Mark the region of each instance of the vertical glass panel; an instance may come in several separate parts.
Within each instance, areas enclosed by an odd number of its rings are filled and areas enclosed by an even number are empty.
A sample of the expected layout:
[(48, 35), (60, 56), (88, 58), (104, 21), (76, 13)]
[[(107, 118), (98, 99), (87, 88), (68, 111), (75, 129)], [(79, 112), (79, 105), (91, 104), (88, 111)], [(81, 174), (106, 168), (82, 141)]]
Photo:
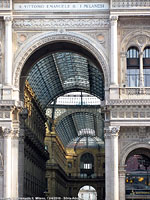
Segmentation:
[(138, 87), (139, 85), (139, 69), (134, 69), (130, 68), (132, 69), (127, 69), (128, 86), (130, 87)]
[(150, 87), (150, 68), (146, 68), (143, 70), (144, 74), (144, 86), (146, 87)]
[(146, 47), (144, 50), (143, 54), (143, 58), (150, 58), (150, 47)]
[(132, 47), (128, 49), (127, 54), (127, 58), (139, 58), (139, 52), (137, 48), (136, 47)]

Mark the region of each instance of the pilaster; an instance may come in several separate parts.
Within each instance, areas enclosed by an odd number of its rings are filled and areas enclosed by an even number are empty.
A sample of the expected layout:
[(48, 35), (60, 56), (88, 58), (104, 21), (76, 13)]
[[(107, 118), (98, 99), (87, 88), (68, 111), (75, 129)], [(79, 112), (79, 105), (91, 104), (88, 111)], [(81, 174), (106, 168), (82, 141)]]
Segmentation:
[(111, 63), (110, 62), (111, 68), (111, 85), (118, 86), (118, 55), (117, 40), (117, 26), (118, 16), (112, 16), (110, 17), (111, 27), (111, 55), (110, 59)]
[(3, 132), (4, 140), (4, 198), (17, 198), (18, 196), (18, 143), (19, 131), (17, 130), (13, 130), (8, 128), (4, 128)]
[(5, 81), (4, 79), (5, 86), (11, 86), (12, 82), (12, 17), (10, 16), (4, 16), (5, 26)]
[(110, 99), (118, 99), (119, 97), (118, 80), (118, 56), (117, 39), (117, 26), (118, 16), (112, 16), (110, 17), (111, 29), (111, 43), (110, 60), (111, 73), (111, 77), (110, 94)]
[(139, 85), (140, 87), (144, 87), (144, 82), (143, 69), (143, 52), (140, 52), (139, 57), (140, 55), (140, 78), (139, 76), (140, 80), (138, 81), (140, 81)]
[(105, 134), (104, 136), (105, 138), (105, 193), (106, 197), (105, 195), (105, 200), (111, 200), (111, 182), (110, 171), (111, 161), (110, 163), (111, 155), (111, 148), (110, 150), (111, 144), (111, 134), (109, 130), (110, 129), (106, 129), (104, 130)]
[(125, 177), (126, 173), (125, 166), (119, 166), (119, 200), (125, 200)]
[(109, 128), (107, 129), (105, 129), (105, 167), (106, 165), (105, 171), (106, 175), (105, 176), (105, 180), (106, 196), (105, 200), (119, 200), (119, 187), (118, 170), (118, 135), (120, 128), (121, 127), (113, 126), (109, 126)]

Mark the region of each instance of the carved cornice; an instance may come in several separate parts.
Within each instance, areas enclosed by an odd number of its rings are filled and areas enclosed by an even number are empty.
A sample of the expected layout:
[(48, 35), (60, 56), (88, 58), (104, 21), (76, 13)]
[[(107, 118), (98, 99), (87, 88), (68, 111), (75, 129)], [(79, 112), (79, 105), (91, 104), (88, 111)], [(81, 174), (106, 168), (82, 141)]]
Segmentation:
[(8, 100), (0, 100), (0, 107), (3, 106), (7, 106), (14, 107), (12, 106), (19, 107), (23, 107), (23, 102), (22, 101)]
[(29, 29), (36, 30), (41, 30), (41, 26), (43, 30), (44, 29), (50, 29), (48, 28), (55, 29), (65, 28), (70, 29), (90, 29), (104, 27), (109, 27), (109, 17), (105, 16), (103, 16), (99, 18), (78, 18), (60, 18), (38, 19), (17, 19), (17, 18), (13, 20), (13, 28), (16, 29), (22, 29), (31, 30)]

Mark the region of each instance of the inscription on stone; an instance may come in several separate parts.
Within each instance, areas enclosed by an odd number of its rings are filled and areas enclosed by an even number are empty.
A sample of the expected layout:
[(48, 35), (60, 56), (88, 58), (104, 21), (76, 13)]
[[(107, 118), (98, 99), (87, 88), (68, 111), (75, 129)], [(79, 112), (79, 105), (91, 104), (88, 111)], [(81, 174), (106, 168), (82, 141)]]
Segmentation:
[(109, 4), (107, 3), (15, 3), (14, 6), (14, 10), (22, 11), (29, 10), (42, 11), (42, 10), (46, 11), (55, 12), (65, 12), (76, 11), (74, 12), (86, 11), (105, 10), (109, 9)]

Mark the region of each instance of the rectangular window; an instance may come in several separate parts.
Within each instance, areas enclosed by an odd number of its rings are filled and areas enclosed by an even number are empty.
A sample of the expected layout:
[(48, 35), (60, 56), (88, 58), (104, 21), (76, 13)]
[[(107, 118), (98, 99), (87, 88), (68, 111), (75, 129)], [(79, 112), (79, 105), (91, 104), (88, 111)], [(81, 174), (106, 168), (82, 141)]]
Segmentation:
[(92, 169), (92, 163), (84, 163), (84, 169)]
[(139, 73), (139, 69), (132, 69), (128, 68), (127, 71), (128, 86), (131, 87), (139, 87), (139, 82), (140, 78)]
[(143, 70), (144, 74), (144, 86), (146, 87), (150, 87), (150, 68), (146, 68)]

